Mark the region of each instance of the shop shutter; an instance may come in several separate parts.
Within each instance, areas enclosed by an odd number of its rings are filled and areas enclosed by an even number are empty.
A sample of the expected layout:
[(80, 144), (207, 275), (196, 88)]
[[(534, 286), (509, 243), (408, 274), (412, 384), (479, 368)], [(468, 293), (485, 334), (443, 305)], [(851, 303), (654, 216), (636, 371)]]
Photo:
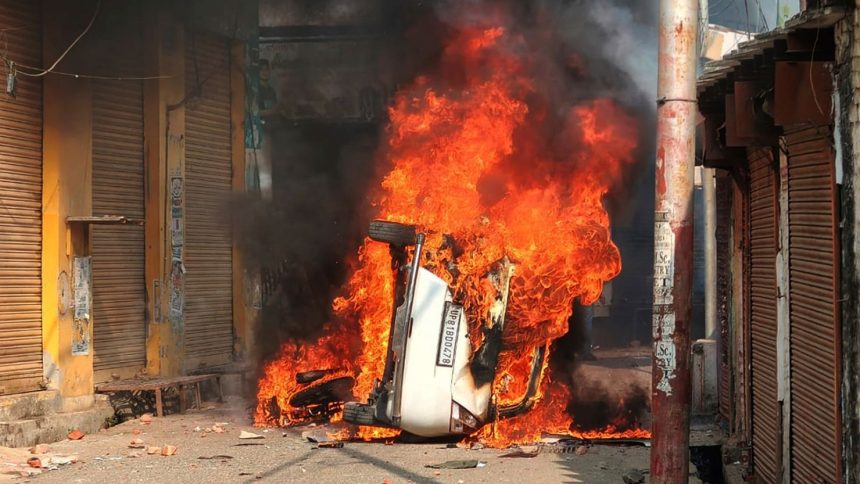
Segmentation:
[(723, 170), (718, 170), (716, 178), (716, 200), (717, 222), (715, 232), (717, 255), (717, 317), (720, 329), (719, 338), (718, 366), (719, 376), (719, 414), (725, 422), (732, 422), (734, 416), (732, 403), (733, 399), (731, 373), (732, 351), (729, 312), (730, 280), (732, 275), (730, 271), (731, 261), (731, 188), (732, 181), (728, 173)]
[(840, 348), (841, 322), (839, 304), (839, 249), (837, 233), (835, 178), (831, 131), (829, 127), (806, 127), (787, 131), (789, 198), (789, 271), (791, 352), (791, 386), (792, 478), (794, 482), (841, 482), (841, 433), (840, 410), (841, 352)]
[[(18, 76), (16, 98), (0, 92), (0, 196), (0, 394), (37, 390), (43, 378), (42, 357), (41, 256), (42, 222), (42, 87), (40, 78)], [(42, 66), (40, 2), (27, 2), (16, 0), (0, 0), (0, 29), (4, 56), (22, 65)], [(1, 70), (5, 84), (7, 71), (4, 66)]]
[[(92, 227), (93, 306), (93, 337), (95, 377), (97, 382), (110, 380), (113, 375), (129, 377), (146, 365), (144, 226), (137, 225), (115, 226), (97, 226)], [(143, 220), (144, 215), (143, 87), (141, 81), (123, 81), (93, 80), (93, 164), (92, 168), (93, 216), (120, 215)], [(112, 65), (119, 72), (133, 72), (133, 70), (119, 68), (120, 62)]]
[(185, 337), (186, 369), (192, 369), (231, 362), (233, 348), (232, 315), (232, 243), (225, 214), (232, 189), (231, 103), (230, 86), (230, 52), (228, 41), (213, 36), (188, 33), (186, 40), (186, 89), (191, 95), (186, 110), (186, 225), (184, 263), (186, 269), (185, 290)]
[(778, 409), (776, 363), (777, 303), (776, 261), (778, 232), (777, 187), (774, 163), (773, 148), (751, 148), (748, 154), (750, 177), (750, 316), (752, 431), (753, 466), (756, 476), (764, 482), (776, 482), (779, 471), (780, 433), (781, 421)]

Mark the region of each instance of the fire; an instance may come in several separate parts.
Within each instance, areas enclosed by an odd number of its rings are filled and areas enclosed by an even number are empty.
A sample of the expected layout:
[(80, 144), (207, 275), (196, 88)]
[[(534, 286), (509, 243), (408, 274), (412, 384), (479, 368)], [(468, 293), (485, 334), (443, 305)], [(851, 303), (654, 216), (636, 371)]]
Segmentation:
[[(490, 300), (484, 287), (486, 270), (505, 256), (517, 266), (511, 284), (503, 348), (494, 388), (498, 404), (511, 403), (523, 398), (528, 378), (531, 350), (565, 334), (574, 298), (588, 305), (599, 297), (604, 283), (621, 271), (620, 253), (610, 239), (609, 218), (602, 199), (632, 159), (637, 137), (636, 121), (611, 99), (594, 99), (580, 102), (560, 112), (552, 99), (546, 99), (529, 74), (529, 59), (513, 54), (519, 39), (498, 27), (463, 31), (445, 50), (440, 72), (417, 79), (411, 87), (398, 93), (389, 111), (388, 144), (383, 154), (390, 166), (374, 196), (375, 218), (413, 224), (427, 234), (425, 266), (447, 281), (469, 315), (486, 314)], [(332, 369), (355, 378), (354, 395), (363, 399), (383, 372), (388, 340), (394, 281), (388, 246), (365, 240), (343, 294), (332, 303), (334, 318), (317, 342), (287, 342), (279, 355), (265, 366), (258, 391), (257, 424), (290, 423), (290, 419), (275, 421), (269, 407), (273, 399), (281, 410), (289, 408), (288, 401), (297, 390), (296, 373), (318, 369)], [(541, 431), (591, 437), (646, 436), (647, 431), (627, 428), (624, 421), (597, 432), (574, 432), (575, 417), (568, 416), (569, 389), (553, 380), (545, 367), (537, 405), (525, 415), (486, 426), (477, 436), (494, 446), (540, 439)], [(391, 437), (392, 430), (360, 428), (356, 435), (363, 438)], [(473, 316), (469, 334), (476, 348), (482, 334)]]

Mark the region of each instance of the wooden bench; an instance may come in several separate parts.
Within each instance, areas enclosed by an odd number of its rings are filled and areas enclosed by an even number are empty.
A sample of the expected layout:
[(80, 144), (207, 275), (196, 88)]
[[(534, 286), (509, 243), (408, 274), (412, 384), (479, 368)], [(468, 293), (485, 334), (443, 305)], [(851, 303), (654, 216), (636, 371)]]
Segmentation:
[(163, 417), (162, 391), (171, 388), (179, 388), (180, 412), (184, 413), (187, 409), (186, 388), (193, 385), (195, 389), (195, 401), (197, 410), (201, 408), (201, 400), (200, 383), (207, 381), (214, 381), (218, 389), (219, 397), (219, 402), (223, 401), (223, 392), (221, 386), (221, 374), (202, 374), (169, 378), (138, 379), (126, 380), (96, 384), (96, 392), (101, 393), (111, 393), (125, 391), (133, 392), (140, 391), (153, 391), (155, 395), (157, 416)]

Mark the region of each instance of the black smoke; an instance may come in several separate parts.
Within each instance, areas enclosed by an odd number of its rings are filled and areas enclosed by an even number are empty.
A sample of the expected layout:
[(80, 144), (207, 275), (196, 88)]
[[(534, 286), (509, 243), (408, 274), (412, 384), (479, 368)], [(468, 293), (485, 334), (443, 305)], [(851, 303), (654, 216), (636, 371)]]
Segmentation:
[[(605, 202), (613, 217), (629, 218), (649, 197), (647, 176), (653, 154), (654, 87), (656, 79), (656, 2), (629, 0), (438, 0), (386, 1), (380, 32), (372, 41), (382, 62), (367, 66), (387, 65), (387, 78), (383, 80), (389, 95), (411, 85), (418, 76), (440, 74), (444, 48), (461, 29), (501, 26), (517, 41), (509, 46), (514, 54), (530, 60), (537, 85), (534, 95), (547, 112), (540, 128), (548, 141), (563, 126), (564, 112), (576, 103), (599, 97), (610, 97), (636, 118), (638, 125), (638, 163), (617, 186)], [(283, 119), (276, 128), (273, 151), (274, 197), (268, 202), (251, 195), (235, 201), (233, 212), (235, 238), (247, 265), (269, 275), (257, 338), (260, 359), (270, 356), (285, 338), (313, 339), (331, 318), (331, 302), (344, 283), (373, 211), (370, 202), (379, 174), (385, 172), (385, 116), (372, 122), (354, 123), (336, 119), (316, 120)], [(313, 15), (327, 17), (320, 9), (332, 9), (332, 18), (343, 14), (343, 1), (314, 1)], [(437, 77), (445, 82), (440, 88), (457, 89), (457, 74), (449, 71)], [(310, 85), (321, 81), (309, 71), (294, 74)], [(492, 192), (493, 180), (487, 180), (488, 192)], [(278, 2), (269, 2), (269, 8), (277, 8)], [(552, 149), (566, 149), (562, 143)]]

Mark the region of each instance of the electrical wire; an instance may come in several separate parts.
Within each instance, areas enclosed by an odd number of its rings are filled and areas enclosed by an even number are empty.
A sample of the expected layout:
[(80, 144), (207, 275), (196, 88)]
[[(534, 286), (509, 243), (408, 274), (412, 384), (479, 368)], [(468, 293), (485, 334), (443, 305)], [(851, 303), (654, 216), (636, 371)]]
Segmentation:
[(825, 114), (819, 102), (815, 88), (814, 84), (813, 75), (813, 69), (815, 57), (815, 52), (817, 48), (818, 41), (821, 28), (820, 25), (816, 29), (816, 34), (812, 49), (809, 72), (809, 80), (814, 101), (818, 110), (821, 115)]
[[(85, 28), (56, 60), (49, 68), (41, 72), (33, 74), (22, 71), (17, 72), (23, 76), (34, 77), (42, 77), (52, 72), (57, 66), (68, 54), (75, 46), (89, 31), (92, 27), (101, 9), (102, 0), (98, 0), (95, 10), (89, 22)], [(18, 67), (22, 67), (19, 63)]]
[[(104, 80), (127, 81), (161, 80), (174, 78), (174, 75), (150, 76), (111, 76), (105, 75), (85, 74), (56, 71), (51, 71), (50, 74), (65, 76), (82, 79)], [(16, 70), (25, 66), (15, 63)], [(27, 75), (27, 74), (19, 70), (17, 74)]]
[[(764, 28), (762, 31), (769, 31), (769, 25), (766, 17), (763, 11), (760, 0), (755, 0), (757, 5), (760, 19)], [(757, 30), (759, 27), (759, 25), (757, 25)]]
[(12, 27), (0, 29), (0, 43), (3, 47), (0, 58), (14, 75), (20, 75), (28, 77), (42, 77), (49, 74), (71, 77), (81, 79), (128, 81), (161, 80), (176, 77), (167, 75), (155, 76), (134, 76), (86, 74), (61, 71), (56, 70), (56, 66), (63, 60), (74, 47), (88, 32), (92, 27), (99, 14), (101, 6), (101, 0), (99, 0), (93, 15), (87, 26), (65, 50), (61, 56), (47, 69), (42, 68), (16, 62), (8, 57), (8, 41), (6, 33), (26, 29), (24, 26)]

